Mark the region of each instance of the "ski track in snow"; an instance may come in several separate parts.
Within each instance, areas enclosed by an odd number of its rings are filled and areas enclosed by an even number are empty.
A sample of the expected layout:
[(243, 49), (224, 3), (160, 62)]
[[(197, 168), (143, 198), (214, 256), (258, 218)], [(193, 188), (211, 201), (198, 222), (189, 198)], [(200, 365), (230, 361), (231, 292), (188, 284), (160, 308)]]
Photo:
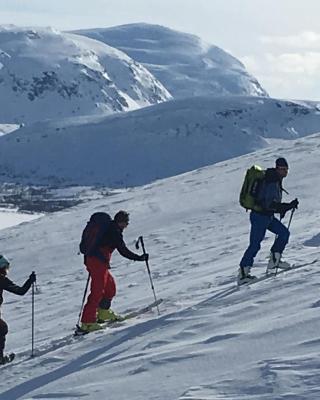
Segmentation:
[[(38, 274), (38, 285), (41, 290), (36, 296), (35, 340), (37, 358), (29, 359), (31, 296), (18, 297), (6, 293), (2, 312), (10, 327), (6, 351), (16, 350), (18, 356), (14, 363), (1, 369), (0, 400), (66, 399), (83, 398), (95, 400), (107, 397), (114, 400), (141, 399), (218, 400), (283, 400), (318, 399), (320, 380), (317, 373), (319, 362), (319, 261), (249, 286), (237, 288), (236, 283), (237, 266), (248, 241), (248, 215), (238, 207), (237, 199), (244, 171), (252, 164), (272, 165), (276, 156), (286, 154), (291, 168), (285, 186), (293, 197), (298, 196), (301, 204), (292, 221), (290, 242), (285, 255), (289, 262), (299, 264), (319, 258), (319, 212), (314, 206), (320, 198), (317, 187), (320, 138), (319, 134), (272, 149), (267, 149), (186, 174), (127, 191), (0, 231), (1, 248), (12, 261), (11, 278), (18, 283), (23, 281), (34, 268)], [(129, 247), (133, 249), (133, 240), (143, 233), (149, 257), (156, 293), (165, 301), (160, 305), (161, 317), (154, 311), (121, 326), (76, 339), (72, 338), (72, 330), (78, 315), (86, 278), (81, 259), (77, 255), (77, 247), (82, 229), (91, 213), (98, 210), (117, 211), (120, 207), (131, 212), (131, 222), (124, 236)], [(115, 254), (111, 269), (118, 283), (118, 293), (113, 305), (116, 311), (132, 309), (150, 303), (152, 293), (145, 265), (124, 260)], [(273, 236), (269, 234), (263, 242), (253, 273), (263, 277)]]

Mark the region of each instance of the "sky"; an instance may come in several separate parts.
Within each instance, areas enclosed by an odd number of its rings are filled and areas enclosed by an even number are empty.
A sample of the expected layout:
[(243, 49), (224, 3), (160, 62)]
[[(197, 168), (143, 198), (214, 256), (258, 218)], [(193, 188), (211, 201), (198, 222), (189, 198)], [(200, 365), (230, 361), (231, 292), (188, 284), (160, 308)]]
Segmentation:
[(195, 34), (210, 43), (219, 46), (241, 60), (247, 68), (259, 81), (272, 97), (297, 99), (320, 100), (320, 29), (319, 25), (320, 5), (319, 0), (306, 0), (302, 3), (298, 0), (148, 0), (90, 0), (90, 2), (81, 0), (57, 0), (50, 2), (39, 0), (0, 0), (0, 24), (14, 24), (22, 26), (51, 26), (63, 30), (86, 28), (105, 27), (138, 22), (155, 23), (179, 30)]

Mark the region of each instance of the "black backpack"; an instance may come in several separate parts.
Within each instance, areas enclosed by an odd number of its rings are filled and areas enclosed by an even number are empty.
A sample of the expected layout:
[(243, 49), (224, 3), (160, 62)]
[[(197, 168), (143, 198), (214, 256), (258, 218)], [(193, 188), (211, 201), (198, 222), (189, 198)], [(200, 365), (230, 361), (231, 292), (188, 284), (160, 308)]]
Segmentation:
[(79, 247), (81, 253), (86, 256), (96, 256), (105, 262), (105, 257), (99, 252), (99, 248), (102, 240), (106, 233), (107, 233), (112, 221), (110, 215), (104, 212), (97, 212), (92, 214), (82, 234), (81, 241)]

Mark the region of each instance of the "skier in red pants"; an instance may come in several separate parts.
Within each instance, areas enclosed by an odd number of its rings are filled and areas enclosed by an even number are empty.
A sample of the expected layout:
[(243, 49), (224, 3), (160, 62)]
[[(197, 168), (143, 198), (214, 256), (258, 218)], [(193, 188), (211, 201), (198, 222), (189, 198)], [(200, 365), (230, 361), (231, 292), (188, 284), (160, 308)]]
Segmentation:
[(111, 302), (116, 293), (116, 286), (115, 281), (110, 271), (110, 261), (112, 254), (115, 249), (124, 257), (131, 260), (140, 261), (144, 261), (148, 259), (148, 254), (139, 255), (132, 252), (127, 248), (123, 238), (122, 232), (129, 225), (129, 214), (125, 211), (120, 210), (111, 222), (105, 235), (101, 240), (99, 247), (99, 253), (104, 257), (92, 256), (85, 256), (85, 264), (91, 278), (90, 294), (84, 307), (81, 320), (81, 330), (85, 332), (91, 332), (102, 328), (100, 323), (110, 320), (121, 320), (122, 318), (111, 310)]

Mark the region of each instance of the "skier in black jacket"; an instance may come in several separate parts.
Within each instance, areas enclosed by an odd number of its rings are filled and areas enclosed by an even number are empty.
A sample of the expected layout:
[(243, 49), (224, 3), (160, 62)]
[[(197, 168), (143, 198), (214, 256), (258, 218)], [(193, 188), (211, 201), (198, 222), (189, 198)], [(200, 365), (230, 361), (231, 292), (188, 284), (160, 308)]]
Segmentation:
[(110, 308), (113, 297), (116, 295), (116, 283), (110, 271), (110, 262), (112, 254), (115, 249), (125, 258), (136, 261), (148, 261), (148, 254), (138, 255), (127, 248), (123, 238), (123, 230), (129, 225), (129, 213), (123, 210), (119, 210), (116, 214), (111, 222), (107, 232), (100, 242), (97, 256), (85, 256), (85, 265), (91, 277), (91, 285), (90, 292), (83, 310), (81, 321), (81, 332), (90, 332), (101, 328), (100, 322), (104, 322), (112, 320), (119, 320), (123, 319)]
[[(36, 280), (36, 273), (32, 272), (26, 282), (21, 287), (15, 284), (9, 279), (7, 277), (8, 270), (10, 265), (8, 260), (2, 255), (0, 255), (0, 308), (3, 302), (3, 290), (19, 295), (23, 295), (27, 293), (31, 286)], [(4, 364), (11, 361), (12, 356), (4, 355), (4, 351), (6, 336), (8, 332), (8, 327), (5, 321), (1, 317), (1, 311), (0, 314), (0, 364)]]

